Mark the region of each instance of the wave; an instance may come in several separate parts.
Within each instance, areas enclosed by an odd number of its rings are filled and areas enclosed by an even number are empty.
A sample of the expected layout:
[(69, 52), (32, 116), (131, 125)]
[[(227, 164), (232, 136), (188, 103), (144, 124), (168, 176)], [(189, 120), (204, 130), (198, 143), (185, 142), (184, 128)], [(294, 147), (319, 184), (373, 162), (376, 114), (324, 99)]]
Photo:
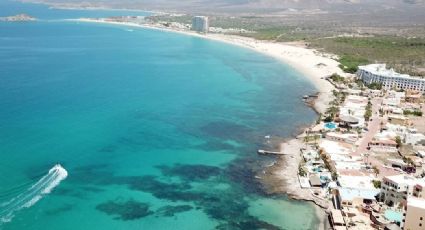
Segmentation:
[(34, 184), (26, 190), (8, 201), (0, 204), (0, 225), (6, 222), (10, 222), (14, 216), (14, 213), (22, 209), (31, 207), (44, 196), (52, 191), (55, 187), (59, 185), (61, 181), (65, 179), (68, 175), (68, 173), (61, 165), (57, 164), (49, 170), (47, 174), (45, 175)]

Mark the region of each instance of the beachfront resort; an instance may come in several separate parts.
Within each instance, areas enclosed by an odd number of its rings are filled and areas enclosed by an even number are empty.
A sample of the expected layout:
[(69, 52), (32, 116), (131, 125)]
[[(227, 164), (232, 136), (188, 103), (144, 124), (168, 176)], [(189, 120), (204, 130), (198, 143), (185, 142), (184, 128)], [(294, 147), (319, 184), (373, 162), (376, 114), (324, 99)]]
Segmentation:
[[(290, 54), (292, 49), (278, 44), (267, 44), (252, 42), (238, 38), (236, 43), (268, 53), (292, 64), (296, 57), (300, 58), (301, 68), (314, 71), (314, 76), (326, 76), (325, 79), (312, 79), (319, 88), (327, 82), (332, 88), (325, 86), (319, 95), (320, 99), (313, 102), (320, 115), (316, 123), (307, 129), (296, 139), (283, 144), (280, 151), (271, 151), (259, 150), (261, 154), (278, 154), (278, 161), (272, 167), (270, 175), (276, 174), (283, 184), (277, 191), (288, 194), (292, 198), (312, 201), (327, 212), (332, 229), (425, 229), (425, 224), (422, 219), (425, 215), (425, 207), (421, 205), (425, 197), (421, 190), (425, 185), (423, 166), (425, 154), (425, 119), (422, 115), (425, 110), (423, 106), (424, 83), (422, 78), (399, 74), (392, 70), (388, 70), (384, 64), (360, 65), (356, 74), (345, 74), (339, 69), (331, 68), (335, 63), (323, 57), (307, 58), (307, 51), (299, 52), (295, 55)], [(153, 22), (143, 17), (123, 17), (100, 19), (89, 19), (89, 21), (143, 26), (193, 34), (211, 32), (208, 36), (224, 32), (218, 28), (208, 27), (208, 17), (193, 17), (192, 24), (186, 24), (175, 22)], [(268, 183), (276, 187), (275, 181)], [(293, 61), (286, 59), (289, 55)], [(330, 70), (339, 71), (333, 74)]]
[(386, 64), (371, 64), (364, 66), (359, 66), (358, 75), (361, 80), (366, 84), (376, 84), (380, 87), (387, 89), (394, 89), (413, 90), (421, 92), (425, 92), (425, 78), (421, 77), (416, 77), (405, 74), (401, 74), (396, 72), (392, 69), (387, 69)]
[[(315, 125), (309, 128), (298, 138), (304, 142), (304, 146), (300, 149), (301, 161), (299, 165), (298, 175), (301, 189), (312, 194), (311, 199), (317, 203), (329, 202), (324, 207), (329, 214), (329, 219), (333, 229), (425, 229), (425, 174), (423, 169), (425, 153), (425, 118), (421, 115), (425, 112), (423, 92), (425, 80), (396, 73), (392, 70), (385, 69), (385, 65), (374, 65), (360, 66), (356, 75), (340, 76), (336, 74), (330, 76), (326, 79), (336, 87), (333, 93), (334, 99), (329, 105), (328, 110), (320, 116)], [(377, 83), (382, 84), (382, 88), (373, 87)]]

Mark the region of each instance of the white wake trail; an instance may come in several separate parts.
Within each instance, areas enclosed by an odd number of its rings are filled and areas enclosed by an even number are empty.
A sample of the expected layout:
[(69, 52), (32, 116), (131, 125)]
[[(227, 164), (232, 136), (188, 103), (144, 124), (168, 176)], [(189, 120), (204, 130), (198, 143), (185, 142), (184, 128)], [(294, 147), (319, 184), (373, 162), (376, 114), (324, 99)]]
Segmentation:
[(61, 165), (57, 164), (52, 168), (48, 171), (49, 172), (29, 188), (25, 191), (6, 202), (0, 204), (0, 225), (6, 222), (10, 222), (14, 216), (14, 213), (24, 208), (29, 208), (46, 195), (50, 193), (55, 187), (59, 185), (61, 181), (65, 179), (68, 175), (68, 173)]

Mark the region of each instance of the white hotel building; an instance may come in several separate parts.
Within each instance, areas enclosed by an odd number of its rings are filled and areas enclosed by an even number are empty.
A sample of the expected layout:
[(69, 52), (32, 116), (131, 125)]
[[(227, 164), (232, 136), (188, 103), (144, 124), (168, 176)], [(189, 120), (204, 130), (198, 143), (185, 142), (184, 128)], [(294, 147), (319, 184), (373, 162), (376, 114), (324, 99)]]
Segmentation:
[(394, 89), (392, 88), (407, 90), (413, 90), (421, 92), (425, 92), (425, 78), (415, 77), (405, 74), (401, 74), (396, 72), (392, 69), (387, 69), (385, 64), (369, 64), (371, 65), (359, 66), (358, 69), (357, 74), (360, 79), (366, 84), (377, 83), (381, 83), (384, 89), (390, 89)]
[(192, 19), (192, 26), (191, 30), (198, 32), (205, 33), (207, 33), (209, 30), (209, 18), (206, 16), (194, 16)]
[(387, 176), (383, 178), (383, 182), (381, 185), (381, 189), (380, 200), (388, 205), (396, 207), (400, 204), (406, 207), (406, 202), (408, 197), (412, 196), (421, 197), (424, 195), (422, 188), (425, 188), (425, 181), (423, 178), (419, 179), (408, 175), (401, 174), (399, 175)]

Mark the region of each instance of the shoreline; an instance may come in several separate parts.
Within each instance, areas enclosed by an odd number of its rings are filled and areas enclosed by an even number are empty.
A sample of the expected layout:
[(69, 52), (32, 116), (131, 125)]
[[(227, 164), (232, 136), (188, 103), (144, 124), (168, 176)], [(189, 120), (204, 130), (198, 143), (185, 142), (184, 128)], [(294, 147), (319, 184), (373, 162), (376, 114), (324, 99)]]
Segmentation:
[[(196, 37), (207, 39), (246, 48), (278, 60), (284, 64), (288, 65), (299, 72), (316, 88), (318, 97), (313, 100), (311, 104), (305, 104), (310, 107), (317, 113), (324, 113), (333, 97), (332, 90), (336, 88), (329, 82), (325, 78), (334, 73), (345, 75), (342, 70), (338, 67), (339, 63), (333, 59), (331, 55), (321, 53), (313, 49), (306, 48), (293, 43), (278, 43), (267, 41), (262, 41), (236, 35), (214, 34), (200, 34), (196, 32), (183, 30), (174, 29), (148, 24), (139, 24), (127, 22), (117, 22), (95, 19), (81, 18), (83, 19), (70, 19), (65, 21), (108, 24), (141, 28), (181, 34)], [(282, 156), (278, 156), (275, 162), (272, 166), (265, 168), (263, 176), (260, 180), (263, 185), (270, 194), (285, 194), (291, 199), (302, 201), (312, 202), (314, 205), (316, 216), (319, 221), (319, 229), (328, 229), (328, 223), (326, 210), (329, 202), (318, 200), (310, 189), (302, 189), (298, 180), (298, 165), (301, 159), (300, 149), (304, 145), (300, 137), (312, 124), (306, 124), (306, 126), (301, 127), (300, 131), (296, 137), (290, 137), (280, 145), (280, 151), (291, 152), (291, 155)]]
[(314, 100), (313, 109), (319, 113), (324, 113), (328, 105), (332, 98), (332, 90), (336, 88), (325, 79), (325, 78), (334, 73), (341, 75), (346, 75), (338, 66), (340, 63), (333, 59), (331, 55), (322, 53), (316, 50), (307, 48), (291, 43), (279, 43), (267, 41), (256, 40), (252, 38), (244, 37), (235, 35), (219, 34), (202, 34), (191, 31), (167, 28), (158, 25), (139, 24), (127, 22), (116, 22), (99, 19), (81, 18), (79, 19), (68, 19), (64, 21), (95, 23), (117, 25), (142, 28), (162, 31), (167, 32), (175, 33), (212, 40), (237, 46), (249, 49), (270, 57), (274, 58), (282, 63), (291, 67), (301, 73), (316, 89), (318, 94), (318, 98)]

